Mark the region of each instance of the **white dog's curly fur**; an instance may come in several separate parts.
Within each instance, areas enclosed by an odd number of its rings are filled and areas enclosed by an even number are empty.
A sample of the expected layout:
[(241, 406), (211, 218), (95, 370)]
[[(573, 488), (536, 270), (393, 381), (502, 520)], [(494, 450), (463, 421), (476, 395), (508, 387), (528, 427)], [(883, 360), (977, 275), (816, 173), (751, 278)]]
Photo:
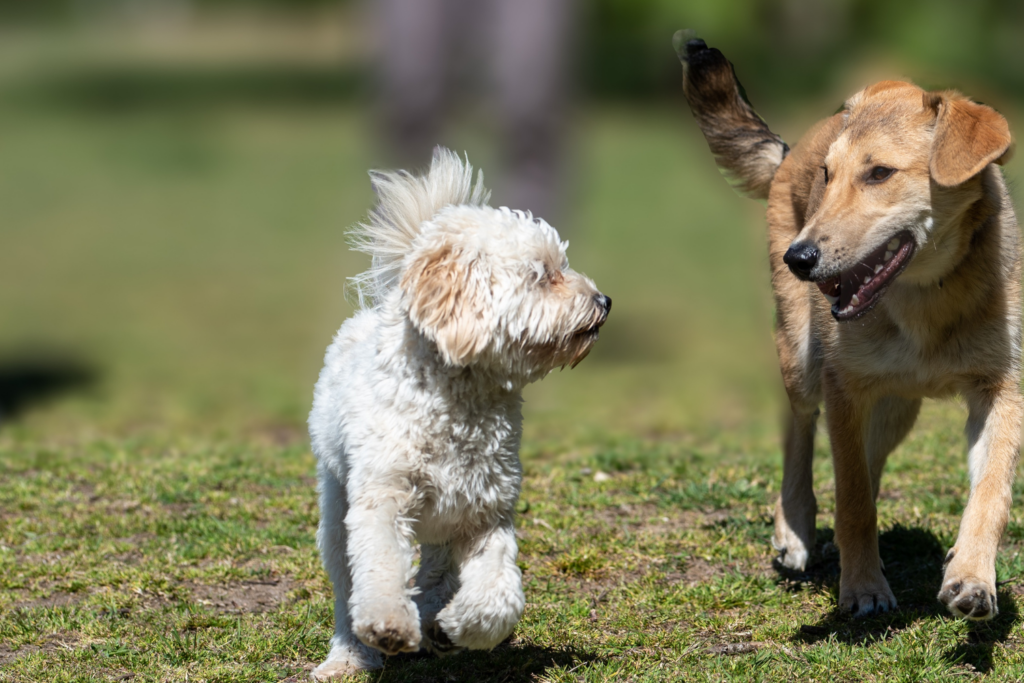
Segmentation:
[[(356, 247), (372, 256), (371, 270), (356, 279), (362, 309), (342, 325), (326, 354), (309, 420), (312, 447), (319, 460), (320, 524), (317, 543), (335, 589), (335, 632), (328, 657), (313, 673), (317, 680), (383, 665), (381, 655), (426, 648), (439, 653), (465, 648), (491, 649), (509, 635), (525, 609), (512, 515), (520, 491), (521, 390), (558, 366), (575, 365), (589, 352), (610, 309), (610, 299), (599, 293), (591, 280), (567, 267), (564, 244), (551, 226), (527, 213), (489, 207), (481, 173), (474, 186), (471, 166), (452, 153), (438, 147), (428, 174), (417, 178), (405, 172), (371, 174), (379, 204), (366, 223), (355, 228)], [(419, 571), (413, 566), (413, 540), (422, 543)]]

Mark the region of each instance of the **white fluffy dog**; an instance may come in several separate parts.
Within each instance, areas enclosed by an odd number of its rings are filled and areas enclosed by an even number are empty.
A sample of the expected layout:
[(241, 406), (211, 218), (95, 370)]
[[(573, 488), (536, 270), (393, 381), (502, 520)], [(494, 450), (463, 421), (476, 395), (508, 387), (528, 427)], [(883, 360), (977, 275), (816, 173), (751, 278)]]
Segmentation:
[[(355, 228), (357, 247), (372, 255), (372, 268), (356, 279), (363, 309), (342, 325), (326, 354), (309, 420), (312, 447), (319, 460), (320, 522), (317, 541), (335, 590), (335, 633), (328, 658), (312, 673), (317, 680), (382, 666), (382, 655), (428, 649), (440, 654), (464, 648), (491, 649), (509, 635), (525, 609), (512, 516), (520, 488), (521, 392), (524, 386), (567, 364), (574, 366), (589, 352), (612, 305), (590, 279), (568, 268), (564, 244), (551, 226), (527, 213), (489, 207), (481, 173), (474, 186), (471, 167), (452, 153), (438, 147), (428, 174), (417, 178), (405, 172), (370, 174), (380, 202), (367, 223)], [(421, 565), (414, 569), (414, 538), (421, 543)]]

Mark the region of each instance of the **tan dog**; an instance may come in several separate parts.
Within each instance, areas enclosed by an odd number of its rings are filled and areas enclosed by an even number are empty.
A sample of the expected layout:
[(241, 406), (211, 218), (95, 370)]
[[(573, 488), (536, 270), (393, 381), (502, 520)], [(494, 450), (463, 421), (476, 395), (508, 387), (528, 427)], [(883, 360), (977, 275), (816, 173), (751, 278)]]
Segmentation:
[(954, 92), (926, 92), (909, 83), (883, 81), (850, 97), (842, 111), (820, 123), (791, 153), (745, 101), (729, 61), (701, 40), (676, 41), (684, 67), (684, 92), (720, 166), (750, 196), (768, 199), (769, 249), (778, 324), (776, 339), (781, 369), (793, 412), (785, 433), (783, 490), (776, 510), (773, 542), (785, 567), (803, 571), (814, 544), (816, 507), (811, 466), (818, 405), (824, 398), (836, 480), (835, 538), (841, 554), (840, 607), (863, 616), (897, 607), (879, 558), (875, 501), (885, 460), (913, 426), (923, 397), (963, 396), (969, 408), (967, 428), (971, 490), (956, 543), (947, 556), (939, 599), (955, 615), (982, 620), (997, 615), (995, 556), (1008, 517), (1024, 407), (1021, 395), (1021, 256), (1017, 221), (998, 164), (1012, 145), (1007, 123), (1001, 115)]

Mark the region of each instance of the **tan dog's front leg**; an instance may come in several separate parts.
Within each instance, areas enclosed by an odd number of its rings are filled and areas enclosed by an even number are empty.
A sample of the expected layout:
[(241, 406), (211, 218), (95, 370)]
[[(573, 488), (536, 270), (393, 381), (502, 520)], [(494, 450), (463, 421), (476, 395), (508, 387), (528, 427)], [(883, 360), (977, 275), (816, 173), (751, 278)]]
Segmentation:
[(815, 426), (818, 415), (817, 408), (801, 410), (794, 404), (784, 440), (784, 462), (782, 490), (775, 509), (775, 528), (771, 544), (780, 554), (777, 562), (790, 570), (804, 571), (815, 543), (817, 505), (813, 489), (813, 455)]
[(832, 448), (836, 488), (835, 536), (840, 552), (841, 568), (839, 606), (859, 617), (896, 609), (896, 600), (882, 572), (878, 546), (877, 521), (871, 474), (864, 447), (865, 422), (869, 414), (869, 407), (852, 399), (833, 372), (826, 370), (823, 377), (828, 426)]
[(969, 447), (968, 459), (971, 483), (971, 493), (962, 520), (956, 543), (947, 555), (944, 579), (938, 598), (954, 615), (974, 620), (986, 620), (997, 616), (995, 560), (999, 541), (1008, 519), (1012, 495), (1012, 486), (1019, 450), (1023, 408), (1018, 386), (1014, 382), (997, 389), (966, 395), (970, 410), (967, 428)]

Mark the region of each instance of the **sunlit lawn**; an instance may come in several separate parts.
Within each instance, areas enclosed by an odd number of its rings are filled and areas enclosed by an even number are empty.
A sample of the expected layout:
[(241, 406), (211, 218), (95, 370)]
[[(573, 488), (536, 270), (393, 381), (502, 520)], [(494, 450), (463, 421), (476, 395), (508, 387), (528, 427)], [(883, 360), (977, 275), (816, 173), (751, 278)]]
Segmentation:
[[(280, 103), (266, 106), (192, 106), (182, 109), (0, 106), (0, 390), (30, 364), (58, 385), (69, 363), (95, 379), (48, 401), (23, 405), (0, 424), (0, 681), (240, 681), (300, 679), (325, 656), (332, 627), (331, 589), (315, 552), (315, 469), (302, 425), (324, 348), (351, 308), (344, 296), (345, 279), (366, 265), (345, 248), (344, 228), (362, 217), (372, 200), (364, 171), (376, 163), (367, 111), (345, 103), (303, 107)], [(528, 608), (512, 639), (493, 651), (446, 658), (394, 657), (367, 681), (874, 680), (945, 680), (987, 673), (995, 680), (1024, 677), (1017, 595), (1024, 517), (1016, 508), (999, 563), (1001, 617), (990, 625), (972, 626), (946, 618), (936, 602), (942, 556), (953, 540), (967, 491), (961, 407), (928, 403), (916, 432), (892, 459), (880, 505), (882, 555), (901, 610), (889, 616), (854, 622), (834, 614), (838, 564), (831, 538), (832, 486), (826, 443), (817, 460), (820, 550), (808, 574), (782, 577), (770, 565), (771, 508), (780, 480), (777, 419), (781, 396), (771, 339), (772, 316), (760, 205), (737, 198), (719, 177), (687, 113), (665, 106), (654, 109), (580, 106), (569, 220), (570, 259), (616, 301), (595, 353), (575, 370), (554, 374), (527, 392), (524, 488), (518, 524)], [(494, 158), (478, 125), (448, 141), (478, 159)]]

